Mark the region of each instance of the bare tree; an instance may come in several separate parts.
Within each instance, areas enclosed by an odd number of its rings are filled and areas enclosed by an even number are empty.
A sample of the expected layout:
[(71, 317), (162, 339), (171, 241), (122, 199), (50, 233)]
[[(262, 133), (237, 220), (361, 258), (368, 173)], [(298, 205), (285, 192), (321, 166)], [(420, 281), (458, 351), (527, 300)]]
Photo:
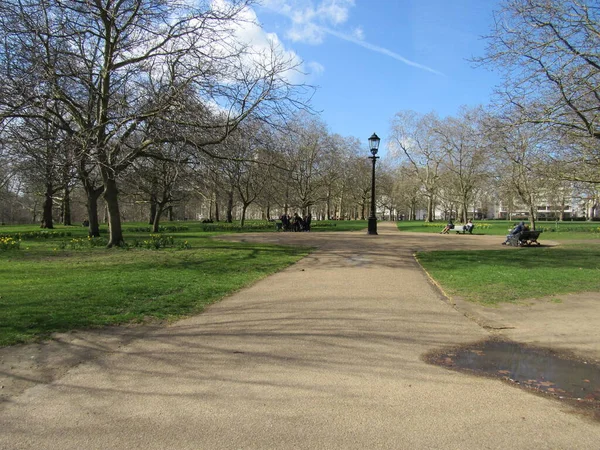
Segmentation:
[(529, 124), (516, 124), (511, 120), (505, 117), (504, 121), (496, 120), (490, 123), (489, 131), (495, 153), (496, 172), (499, 184), (504, 186), (509, 198), (513, 192), (517, 195), (520, 202), (526, 206), (532, 229), (535, 229), (537, 217), (537, 207), (540, 200), (544, 195), (546, 171), (543, 157), (546, 146), (544, 141), (545, 137), (538, 126)]
[(295, 117), (293, 122), (289, 124), (289, 131), (281, 144), (286, 155), (287, 180), (293, 205), (299, 208), (304, 214), (313, 205), (326, 197), (324, 189), (322, 173), (325, 154), (327, 148), (328, 136), (325, 124), (317, 118), (303, 114)]
[(468, 208), (472, 202), (477, 188), (481, 186), (487, 177), (489, 168), (488, 148), (486, 143), (484, 127), (485, 118), (484, 111), (480, 108), (462, 108), (458, 117), (450, 117), (440, 122), (439, 126), (435, 128), (435, 132), (439, 134), (445, 155), (443, 162), (443, 168), (447, 173), (447, 187), (451, 202), (460, 204), (460, 214), (462, 222), (466, 224)]
[(409, 164), (413, 166), (416, 177), (421, 181), (427, 201), (427, 212), (426, 221), (431, 223), (434, 219), (435, 198), (438, 192), (441, 166), (446, 155), (443, 150), (439, 135), (436, 131), (439, 127), (439, 120), (433, 112), (426, 115), (421, 115), (413, 111), (398, 112), (392, 122), (390, 137), (390, 146), (392, 151), (397, 153), (399, 158), (405, 157)]
[(416, 213), (418, 208), (427, 205), (423, 205), (422, 185), (416, 173), (415, 169), (412, 165), (404, 163), (396, 169), (395, 182), (395, 188), (399, 202), (399, 209), (404, 212), (400, 213), (408, 220), (416, 220)]
[(8, 184), (14, 175), (14, 169), (12, 161), (12, 157), (9, 153), (8, 148), (3, 140), (0, 144), (0, 190), (4, 189)]
[[(569, 152), (561, 156), (583, 168), (590, 165), (595, 168), (594, 172), (571, 173), (572, 177), (600, 183), (600, 155), (598, 143), (600, 135), (600, 9), (595, 0), (505, 0), (495, 18), (495, 27), (487, 38), (488, 44), (486, 55), (476, 61), (500, 69), (504, 77), (504, 84), (500, 89), (501, 98), (511, 107), (516, 106), (523, 121), (549, 125), (558, 129), (565, 138), (578, 140), (582, 145), (561, 147)], [(585, 145), (582, 140), (591, 142)]]
[(347, 216), (355, 219), (359, 218), (364, 221), (366, 218), (367, 207), (370, 201), (372, 185), (372, 165), (366, 156), (353, 155), (349, 162), (346, 180), (348, 181), (345, 187), (345, 196), (349, 201), (344, 203), (340, 209), (340, 216)]
[(55, 195), (70, 183), (70, 174), (72, 167), (72, 163), (68, 158), (69, 153), (68, 149), (69, 143), (64, 133), (59, 133), (46, 121), (34, 118), (24, 118), (15, 121), (4, 130), (4, 135), (16, 157), (17, 162), (14, 166), (18, 171), (22, 180), (26, 180), (44, 198), (42, 216), (41, 227), (50, 229), (54, 228), (53, 209), (55, 205)]
[[(206, 152), (209, 145), (223, 141), (245, 118), (255, 115), (268, 118), (302, 105), (302, 89), (290, 83), (286, 76), (297, 64), (293, 57), (283, 54), (275, 45), (259, 52), (239, 40), (236, 33), (239, 23), (253, 19), (248, 14), (249, 0), (233, 0), (226, 2), (200, 2), (195, 6), (186, 0), (136, 0), (83, 2), (79, 0), (5, 0), (0, 9), (3, 51), (6, 56), (0, 60), (2, 114), (14, 117), (44, 117), (79, 144), (81, 157), (94, 164), (102, 179), (104, 199), (108, 208), (110, 231), (109, 246), (121, 245), (123, 241), (117, 186), (120, 174), (160, 141), (184, 142)], [(56, 114), (56, 108), (45, 108), (47, 99), (60, 104), (67, 114)], [(209, 107), (218, 110), (217, 114), (205, 114)]]
[(269, 152), (265, 151), (262, 143), (267, 140), (264, 136), (266, 130), (262, 128), (260, 122), (247, 122), (236, 130), (224, 143), (230, 150), (230, 158), (222, 163), (222, 169), (225, 176), (229, 181), (230, 191), (230, 201), (233, 201), (233, 194), (236, 193), (242, 208), (240, 226), (244, 226), (248, 207), (258, 199), (269, 184), (271, 176), (271, 165), (268, 159)]
[(124, 184), (126, 189), (131, 190), (134, 195), (143, 196), (139, 201), (150, 205), (149, 222), (152, 226), (152, 232), (158, 232), (161, 218), (167, 209), (184, 200), (190, 195), (191, 190), (188, 186), (191, 171), (187, 163), (187, 152), (180, 146), (169, 144), (159, 144), (150, 149), (151, 157), (137, 159), (133, 164), (128, 173)]

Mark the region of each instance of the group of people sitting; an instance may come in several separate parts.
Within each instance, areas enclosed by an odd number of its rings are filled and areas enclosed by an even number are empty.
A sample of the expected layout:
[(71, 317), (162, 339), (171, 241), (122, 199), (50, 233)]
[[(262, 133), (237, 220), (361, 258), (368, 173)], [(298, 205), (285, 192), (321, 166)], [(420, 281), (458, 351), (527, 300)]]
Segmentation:
[(293, 217), (286, 214), (283, 214), (280, 218), (282, 225), (282, 231), (292, 231), (296, 232), (303, 231), (310, 231), (312, 217), (310, 213), (309, 213), (303, 218), (296, 212)]
[[(512, 236), (517, 235), (521, 232), (529, 230), (529, 226), (525, 224), (525, 222), (521, 221), (510, 231), (502, 245), (507, 245), (509, 242)], [(450, 231), (455, 229), (455, 226), (451, 218), (446, 225), (440, 233), (441, 234), (448, 234)], [(469, 233), (473, 230), (474, 226), (471, 219), (469, 219), (466, 224), (462, 226), (462, 230)]]
[[(455, 229), (455, 225), (453, 223), (452, 219), (450, 219), (444, 228), (440, 233), (441, 234), (448, 234), (450, 230), (451, 230)], [(469, 219), (466, 224), (462, 226), (464, 232), (468, 232), (469, 234), (473, 230), (474, 226), (471, 219)]]

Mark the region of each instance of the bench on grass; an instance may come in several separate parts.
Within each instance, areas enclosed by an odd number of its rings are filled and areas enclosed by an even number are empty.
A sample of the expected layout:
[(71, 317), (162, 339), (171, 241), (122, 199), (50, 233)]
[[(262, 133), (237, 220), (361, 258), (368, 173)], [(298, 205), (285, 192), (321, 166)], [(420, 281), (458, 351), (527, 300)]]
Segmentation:
[(474, 228), (474, 225), (470, 227), (465, 226), (467, 225), (462, 225), (460, 226), (456, 226), (451, 230), (454, 231), (458, 234), (464, 234), (468, 232), (471, 235)]
[(512, 246), (530, 246), (533, 244), (541, 245), (537, 240), (541, 232), (537, 230), (527, 230), (519, 232), (518, 234), (509, 236), (508, 240), (508, 244)]

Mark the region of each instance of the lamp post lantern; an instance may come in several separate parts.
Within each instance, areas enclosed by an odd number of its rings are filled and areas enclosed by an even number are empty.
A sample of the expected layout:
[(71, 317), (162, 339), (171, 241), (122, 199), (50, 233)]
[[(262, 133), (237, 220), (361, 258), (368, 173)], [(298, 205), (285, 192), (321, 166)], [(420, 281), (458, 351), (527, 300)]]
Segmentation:
[(371, 199), (371, 204), (370, 215), (368, 219), (368, 235), (377, 235), (377, 220), (376, 216), (375, 193), (375, 169), (376, 159), (378, 159), (377, 154), (380, 142), (380, 138), (374, 133), (369, 139), (369, 147), (372, 155), (368, 158), (372, 160), (372, 176)]

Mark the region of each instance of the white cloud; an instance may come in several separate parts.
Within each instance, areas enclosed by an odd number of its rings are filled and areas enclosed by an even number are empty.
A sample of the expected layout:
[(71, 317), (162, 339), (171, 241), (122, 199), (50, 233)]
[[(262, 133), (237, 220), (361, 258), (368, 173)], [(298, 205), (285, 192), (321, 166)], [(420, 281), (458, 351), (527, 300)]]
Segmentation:
[(309, 75), (312, 75), (312, 77), (315, 77), (321, 74), (325, 71), (325, 67), (321, 64), (315, 61), (313, 61), (306, 64), (306, 65)]
[[(263, 67), (268, 68), (272, 63), (274, 57), (281, 61), (282, 60), (288, 61), (288, 66), (292, 68), (280, 75), (289, 82), (294, 83), (301, 83), (304, 81), (306, 69), (301, 59), (294, 51), (286, 49), (276, 33), (267, 33), (259, 24), (255, 11), (250, 8), (245, 8), (238, 17), (239, 20), (233, 24), (233, 32), (232, 39), (236, 42), (231, 44), (233, 46), (240, 44), (248, 46), (245, 55), (245, 64), (249, 67)], [(213, 6), (220, 7), (227, 7), (227, 0), (213, 0)], [(226, 50), (230, 51), (229, 46)]]
[(322, 43), (327, 34), (355, 44), (367, 49), (387, 56), (413, 67), (439, 75), (444, 74), (434, 69), (406, 58), (401, 55), (386, 48), (365, 41), (364, 30), (360, 26), (355, 28), (351, 33), (338, 31), (338, 26), (347, 23), (351, 9), (355, 6), (355, 0), (321, 0), (316, 2), (311, 0), (263, 0), (263, 6), (281, 15), (288, 17), (291, 21), (291, 27), (285, 36), (294, 42), (302, 42), (317, 45)]
[(302, 42), (315, 45), (321, 44), (323, 42), (325, 34), (324, 30), (320, 27), (312, 23), (308, 23), (301, 26), (295, 25), (286, 33), (286, 37), (294, 42)]
[(280, 14), (286, 16), (291, 20), (292, 24), (291, 28), (287, 31), (287, 37), (294, 42), (304, 42), (316, 45), (322, 43), (326, 34), (322, 28), (324, 26), (337, 26), (345, 23), (348, 19), (350, 10), (355, 4), (354, 0), (323, 0), (316, 2), (309, 0), (265, 0), (262, 5)]
[(352, 35), (354, 38), (361, 41), (365, 39), (364, 30), (361, 28), (363, 27), (358, 27), (353, 30)]
[(350, 8), (354, 7), (354, 0), (330, 0), (321, 2), (318, 8), (318, 14), (327, 21), (335, 25), (342, 24), (346, 22), (349, 16), (349, 12)]

